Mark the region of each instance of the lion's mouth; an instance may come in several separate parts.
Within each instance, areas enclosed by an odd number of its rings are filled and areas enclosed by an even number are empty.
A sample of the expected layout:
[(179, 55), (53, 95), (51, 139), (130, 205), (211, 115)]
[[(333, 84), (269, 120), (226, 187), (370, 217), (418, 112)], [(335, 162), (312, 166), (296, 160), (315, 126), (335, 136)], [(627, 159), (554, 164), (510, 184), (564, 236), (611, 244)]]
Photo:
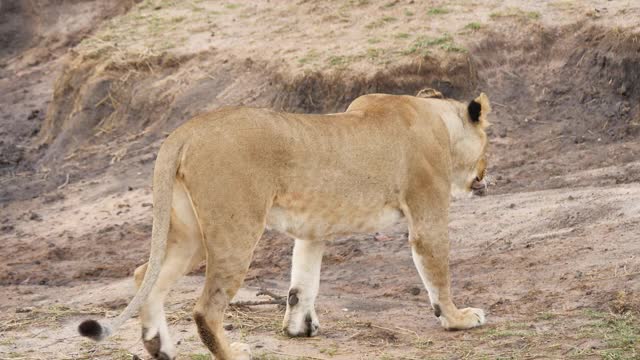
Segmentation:
[(482, 196), (486, 195), (487, 191), (487, 183), (485, 179), (479, 179), (477, 176), (473, 181), (471, 185), (471, 189), (474, 195)]

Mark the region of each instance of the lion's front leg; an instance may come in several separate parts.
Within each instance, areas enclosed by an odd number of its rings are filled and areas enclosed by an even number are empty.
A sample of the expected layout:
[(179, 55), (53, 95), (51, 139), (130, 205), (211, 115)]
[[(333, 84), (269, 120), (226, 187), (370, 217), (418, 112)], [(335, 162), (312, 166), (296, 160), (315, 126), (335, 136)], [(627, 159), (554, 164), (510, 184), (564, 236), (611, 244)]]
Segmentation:
[(458, 309), (453, 303), (450, 292), (449, 255), (448, 216), (448, 199), (440, 199), (432, 197), (430, 199), (416, 202), (408, 207), (409, 229), (409, 240), (412, 247), (412, 254), (415, 265), (426, 288), (435, 314), (440, 320), (443, 327), (448, 330), (461, 329), (467, 329), (479, 326), (485, 323), (485, 317), (483, 309), (471, 308)]
[(473, 328), (481, 325), (485, 323), (485, 316), (482, 309), (472, 308), (458, 309), (452, 301), (450, 293), (450, 283), (448, 253), (448, 240), (446, 237), (434, 238), (430, 236), (416, 235), (410, 235), (413, 259), (417, 269), (428, 292), (431, 303), (434, 310), (434, 314), (439, 318), (443, 327), (448, 330)]
[(319, 287), (321, 263), (325, 245), (323, 241), (300, 240), (296, 238), (292, 258), (292, 267), (291, 284), (288, 295), (286, 312), (283, 323), (283, 329), (290, 336), (306, 336), (308, 337), (317, 335), (320, 326), (315, 310), (315, 300), (318, 294)]

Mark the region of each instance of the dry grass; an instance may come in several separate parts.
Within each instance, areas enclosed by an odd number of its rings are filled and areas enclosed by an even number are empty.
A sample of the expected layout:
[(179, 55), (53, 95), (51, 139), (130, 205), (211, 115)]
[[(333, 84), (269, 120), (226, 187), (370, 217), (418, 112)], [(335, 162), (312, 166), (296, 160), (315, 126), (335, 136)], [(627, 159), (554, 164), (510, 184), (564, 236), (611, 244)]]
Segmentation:
[(159, 0), (146, 0), (141, 3), (124, 15), (110, 20), (98, 30), (96, 34), (83, 40), (76, 49), (79, 53), (88, 58), (95, 58), (106, 59), (116, 64), (134, 61), (138, 63), (161, 56), (168, 51), (177, 54), (189, 53), (188, 44), (190, 35), (195, 32), (212, 31), (216, 30), (215, 19), (218, 12), (205, 10), (198, 6), (181, 6), (175, 2)]
[[(468, 34), (485, 27), (489, 30), (495, 23), (479, 24), (478, 19), (489, 17), (494, 20), (518, 22), (540, 20), (541, 14), (526, 3), (516, 8), (503, 5), (479, 7), (467, 1), (436, 5), (427, 2), (365, 1), (351, 1), (335, 3), (321, 3), (305, 2), (295, 5), (279, 2), (266, 6), (262, 3), (150, 0), (144, 0), (124, 15), (105, 22), (95, 34), (82, 41), (75, 50), (85, 57), (110, 61), (122, 68), (136, 64), (141, 71), (147, 62), (152, 69), (158, 58), (169, 56), (180, 58), (187, 55), (197, 55), (208, 51), (223, 53), (230, 57), (276, 59), (278, 64), (286, 64), (301, 72), (338, 69), (383, 68), (389, 64), (412, 60), (413, 55), (428, 53), (436, 55), (466, 51), (465, 44), (449, 42), (439, 45), (420, 48), (420, 44), (407, 44), (412, 39), (436, 39), (443, 36), (443, 31), (452, 34)], [(370, 54), (367, 49), (370, 44), (378, 44), (375, 49), (384, 49), (384, 56)], [(353, 38), (356, 33), (364, 34), (364, 39)], [(270, 46), (275, 40), (279, 46)], [(437, 26), (428, 25), (437, 21)]]
[(25, 308), (17, 309), (15, 316), (0, 323), (0, 333), (25, 329), (27, 328), (48, 326), (59, 323), (60, 320), (73, 316), (84, 315), (106, 316), (108, 309), (96, 307), (92, 308), (74, 309), (61, 305), (55, 305), (44, 308)]
[(430, 8), (427, 13), (431, 16), (448, 14), (448, 13), (452, 12), (447, 8), (443, 7), (432, 7), (434, 8)]
[(541, 17), (541, 13), (537, 11), (527, 11), (519, 8), (513, 7), (508, 7), (508, 8), (498, 11), (493, 12), (490, 14), (490, 18), (496, 20), (496, 19), (511, 18), (527, 21), (539, 20)]

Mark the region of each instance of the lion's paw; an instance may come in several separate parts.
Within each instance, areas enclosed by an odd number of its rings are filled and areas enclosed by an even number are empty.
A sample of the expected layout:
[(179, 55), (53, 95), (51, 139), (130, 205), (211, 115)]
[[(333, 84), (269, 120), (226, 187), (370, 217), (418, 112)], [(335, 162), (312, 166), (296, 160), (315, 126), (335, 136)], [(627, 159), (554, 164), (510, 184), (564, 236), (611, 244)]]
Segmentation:
[(473, 328), (482, 325), (486, 322), (484, 311), (482, 309), (474, 308), (466, 308), (459, 310), (459, 312), (452, 317), (448, 317), (442, 316), (440, 317), (442, 325), (445, 329), (450, 330), (460, 330)]
[(290, 337), (311, 337), (315, 336), (319, 333), (320, 325), (318, 318), (313, 308), (305, 314), (304, 312), (296, 313), (294, 317), (289, 311), (285, 316), (283, 323), (283, 331)]
[(251, 360), (252, 357), (251, 354), (250, 346), (247, 344), (237, 342), (233, 342), (235, 343), (230, 344), (230, 348), (233, 355), (233, 360)]

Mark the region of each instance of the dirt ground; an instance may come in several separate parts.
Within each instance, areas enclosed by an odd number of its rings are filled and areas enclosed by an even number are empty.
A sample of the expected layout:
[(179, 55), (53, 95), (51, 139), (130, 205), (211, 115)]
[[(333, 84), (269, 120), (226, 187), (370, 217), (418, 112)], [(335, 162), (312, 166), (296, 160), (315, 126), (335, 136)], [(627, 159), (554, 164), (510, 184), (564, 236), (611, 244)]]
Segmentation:
[[(134, 294), (132, 271), (147, 260), (151, 226), (151, 173), (158, 146), (166, 134), (194, 114), (228, 104), (271, 107), (288, 111), (321, 113), (342, 110), (357, 95), (374, 92), (414, 94), (423, 87), (433, 87), (454, 98), (469, 99), (484, 90), (493, 102), (488, 196), (453, 201), (450, 224), (452, 288), (456, 305), (485, 308), (488, 325), (471, 331), (449, 332), (441, 330), (412, 262), (404, 226), (369, 235), (334, 240), (325, 254), (317, 308), (322, 330), (317, 338), (289, 339), (279, 332), (284, 311), (279, 305), (235, 306), (227, 310), (228, 336), (251, 344), (256, 359), (640, 359), (640, 22), (640, 6), (627, 0), (597, 1), (418, 1), (411, 0), (298, 2), (116, 1), (0, 2), (0, 288), (0, 359), (148, 359), (140, 340), (137, 319), (132, 319), (113, 337), (97, 345), (76, 335), (77, 323), (88, 317), (115, 316)], [(287, 293), (292, 241), (284, 235), (267, 231), (259, 243), (245, 286), (235, 300), (255, 300), (258, 289)], [(167, 300), (167, 313), (180, 359), (206, 359), (190, 314), (203, 283), (202, 268), (183, 279)]]

